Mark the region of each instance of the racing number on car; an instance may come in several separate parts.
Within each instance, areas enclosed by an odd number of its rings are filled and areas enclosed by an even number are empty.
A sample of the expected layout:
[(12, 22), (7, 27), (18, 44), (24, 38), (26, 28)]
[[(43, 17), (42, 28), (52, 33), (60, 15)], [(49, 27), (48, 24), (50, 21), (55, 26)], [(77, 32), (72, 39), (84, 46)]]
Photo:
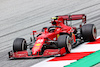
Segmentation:
[(39, 43), (43, 42), (43, 39), (39, 39), (38, 38), (37, 43)]

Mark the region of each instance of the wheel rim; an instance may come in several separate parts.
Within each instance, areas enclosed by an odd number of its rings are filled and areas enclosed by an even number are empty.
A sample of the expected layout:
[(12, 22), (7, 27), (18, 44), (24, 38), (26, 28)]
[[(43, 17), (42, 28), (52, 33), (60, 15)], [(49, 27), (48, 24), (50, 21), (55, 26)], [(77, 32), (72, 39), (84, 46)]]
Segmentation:
[(69, 36), (67, 36), (67, 39), (66, 42), (69, 53), (71, 50), (71, 40)]
[(22, 50), (24, 50), (25, 40), (23, 40), (22, 45)]
[(97, 27), (93, 26), (93, 31), (92, 29), (93, 35), (93, 37), (96, 41), (97, 33), (96, 28)]

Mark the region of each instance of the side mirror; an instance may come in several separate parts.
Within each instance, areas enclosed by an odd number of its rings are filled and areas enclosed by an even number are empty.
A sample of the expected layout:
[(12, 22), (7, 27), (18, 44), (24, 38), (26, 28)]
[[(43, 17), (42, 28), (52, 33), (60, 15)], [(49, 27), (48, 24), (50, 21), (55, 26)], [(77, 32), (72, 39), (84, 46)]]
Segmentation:
[(33, 36), (36, 32), (38, 31), (33, 31)]
[(33, 31), (33, 40), (35, 43), (35, 37), (34, 34), (38, 31)]

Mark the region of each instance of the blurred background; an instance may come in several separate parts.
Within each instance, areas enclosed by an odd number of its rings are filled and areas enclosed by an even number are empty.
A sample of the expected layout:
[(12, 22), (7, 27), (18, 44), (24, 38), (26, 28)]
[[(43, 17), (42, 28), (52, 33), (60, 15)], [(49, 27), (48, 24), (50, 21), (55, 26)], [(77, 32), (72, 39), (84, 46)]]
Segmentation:
[[(95, 24), (97, 28), (98, 34), (99, 37), (100, 35), (100, 0), (0, 0), (0, 67), (28, 67), (46, 59), (46, 58), (33, 59), (29, 59), (13, 60), (9, 60), (8, 57), (7, 53), (12, 49), (13, 42), (15, 38), (19, 37), (24, 38), (29, 41), (30, 37), (30, 33), (31, 34), (33, 30), (40, 31), (41, 31), (42, 27), (46, 27), (51, 25), (50, 24), (51, 17), (59, 15), (63, 15), (82, 14), (86, 14), (87, 18), (87, 23)], [(78, 22), (74, 23), (75, 25), (79, 24)]]

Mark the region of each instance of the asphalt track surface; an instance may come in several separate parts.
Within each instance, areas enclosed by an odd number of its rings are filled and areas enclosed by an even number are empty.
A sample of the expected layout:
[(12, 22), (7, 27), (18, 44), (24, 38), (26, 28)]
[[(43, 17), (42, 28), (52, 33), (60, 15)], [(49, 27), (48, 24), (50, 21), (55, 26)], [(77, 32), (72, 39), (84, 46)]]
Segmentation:
[[(8, 59), (8, 50), (9, 52), (12, 48), (13, 40), (18, 37), (24, 38), (29, 41), (29, 39), (30, 35), (33, 30), (41, 31), (42, 27), (49, 26), (50, 24), (50, 18), (53, 16), (69, 14), (86, 14), (87, 16), (87, 23), (95, 24), (97, 28), (97, 36), (100, 36), (100, 0), (48, 0), (50, 1), (46, 0), (0, 0), (0, 67), (28, 67), (35, 64), (40, 62), (48, 58), (29, 59), (25, 59), (11, 60)], [(79, 24), (76, 21), (75, 25)]]

